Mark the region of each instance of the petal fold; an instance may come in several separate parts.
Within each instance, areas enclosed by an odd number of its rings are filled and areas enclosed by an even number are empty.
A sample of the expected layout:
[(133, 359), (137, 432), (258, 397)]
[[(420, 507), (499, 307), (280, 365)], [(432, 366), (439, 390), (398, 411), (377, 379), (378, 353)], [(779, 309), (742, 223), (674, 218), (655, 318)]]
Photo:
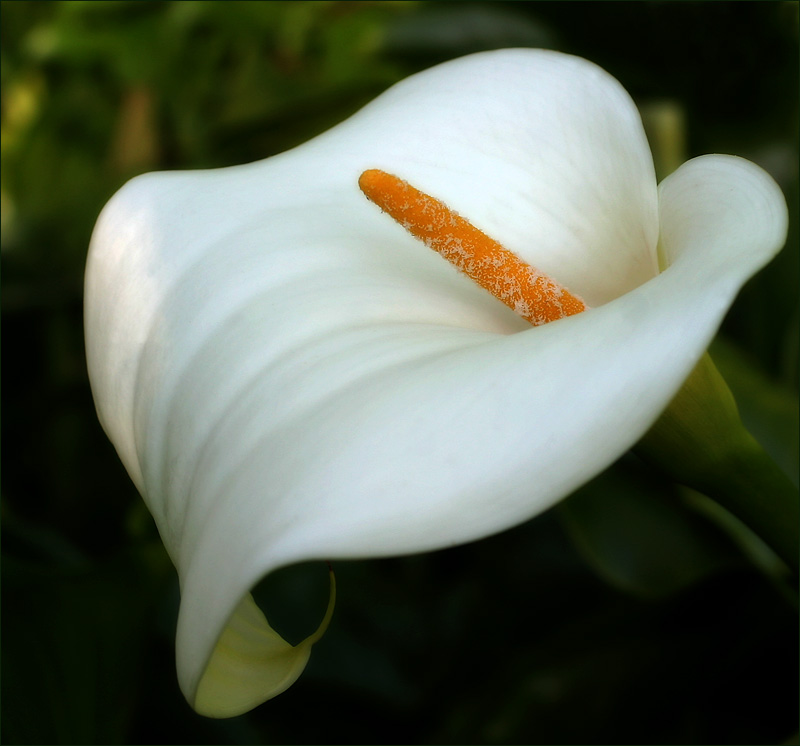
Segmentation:
[(680, 260), (681, 256), (693, 253), (704, 255), (706, 261), (717, 261), (723, 264), (739, 263), (743, 271), (755, 273), (784, 245), (788, 227), (788, 209), (780, 188), (768, 173), (755, 164), (740, 157), (725, 155), (705, 155), (690, 160), (663, 181), (659, 188), (660, 210), (660, 262), (667, 267)]

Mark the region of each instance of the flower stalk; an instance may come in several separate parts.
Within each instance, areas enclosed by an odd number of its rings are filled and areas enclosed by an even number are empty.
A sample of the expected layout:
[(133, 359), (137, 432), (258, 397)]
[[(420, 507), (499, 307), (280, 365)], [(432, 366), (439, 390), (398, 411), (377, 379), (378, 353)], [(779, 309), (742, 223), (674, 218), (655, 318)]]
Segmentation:
[(636, 447), (638, 453), (678, 482), (708, 496), (742, 521), (780, 557), (794, 575), (798, 575), (798, 529), (800, 522), (798, 490), (743, 425), (733, 395), (707, 352), (663, 414)]

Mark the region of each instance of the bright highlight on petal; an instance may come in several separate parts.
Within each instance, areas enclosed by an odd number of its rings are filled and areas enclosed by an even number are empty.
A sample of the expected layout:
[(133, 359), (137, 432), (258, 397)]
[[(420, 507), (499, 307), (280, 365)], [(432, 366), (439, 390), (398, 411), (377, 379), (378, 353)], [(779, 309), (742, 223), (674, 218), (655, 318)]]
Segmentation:
[(546, 275), (536, 270), (434, 197), (428, 195), (395, 176), (375, 168), (363, 172), (359, 180), (359, 186), (366, 196), (406, 229), (533, 325), (543, 324), (584, 311), (587, 307), (585, 303)]

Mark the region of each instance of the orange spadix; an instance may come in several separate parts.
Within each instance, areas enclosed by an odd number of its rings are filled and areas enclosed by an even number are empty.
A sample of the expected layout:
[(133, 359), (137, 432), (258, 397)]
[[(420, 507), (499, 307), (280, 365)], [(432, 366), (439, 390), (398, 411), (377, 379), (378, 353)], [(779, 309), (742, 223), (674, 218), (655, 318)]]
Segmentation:
[(532, 267), (438, 200), (424, 193), (397, 177), (377, 169), (363, 171), (359, 179), (359, 186), (368, 198), (412, 234), (453, 264), (475, 282), (488, 291), (532, 324), (539, 325), (584, 311), (587, 307), (583, 301), (546, 275)]

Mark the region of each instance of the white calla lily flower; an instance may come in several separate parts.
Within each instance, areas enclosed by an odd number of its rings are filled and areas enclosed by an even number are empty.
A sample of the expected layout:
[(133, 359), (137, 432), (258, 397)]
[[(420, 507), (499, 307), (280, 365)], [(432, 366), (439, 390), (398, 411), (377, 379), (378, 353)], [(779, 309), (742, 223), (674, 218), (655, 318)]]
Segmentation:
[[(94, 231), (86, 274), (86, 340), (90, 379), (101, 422), (150, 509), (179, 573), (182, 597), (176, 638), (180, 687), (195, 710), (214, 717), (240, 714), (288, 687), (303, 670), (313, 638), (293, 648), (275, 635), (247, 592), (268, 572), (307, 559), (375, 557), (437, 549), (491, 535), (541, 513), (611, 464), (649, 429), (701, 357), (742, 284), (773, 257), (785, 240), (787, 213), (781, 190), (761, 168), (733, 156), (707, 156), (691, 160), (657, 187), (650, 150), (634, 103), (615, 79), (585, 60), (546, 50), (502, 50), (451, 61), (397, 84), (347, 121), (293, 151), (249, 165), (209, 171), (148, 174), (132, 180), (107, 204)], [(434, 196), (519, 257), (583, 299), (590, 310), (540, 326), (531, 325), (398, 225), (360, 193), (359, 175), (379, 168)]]

